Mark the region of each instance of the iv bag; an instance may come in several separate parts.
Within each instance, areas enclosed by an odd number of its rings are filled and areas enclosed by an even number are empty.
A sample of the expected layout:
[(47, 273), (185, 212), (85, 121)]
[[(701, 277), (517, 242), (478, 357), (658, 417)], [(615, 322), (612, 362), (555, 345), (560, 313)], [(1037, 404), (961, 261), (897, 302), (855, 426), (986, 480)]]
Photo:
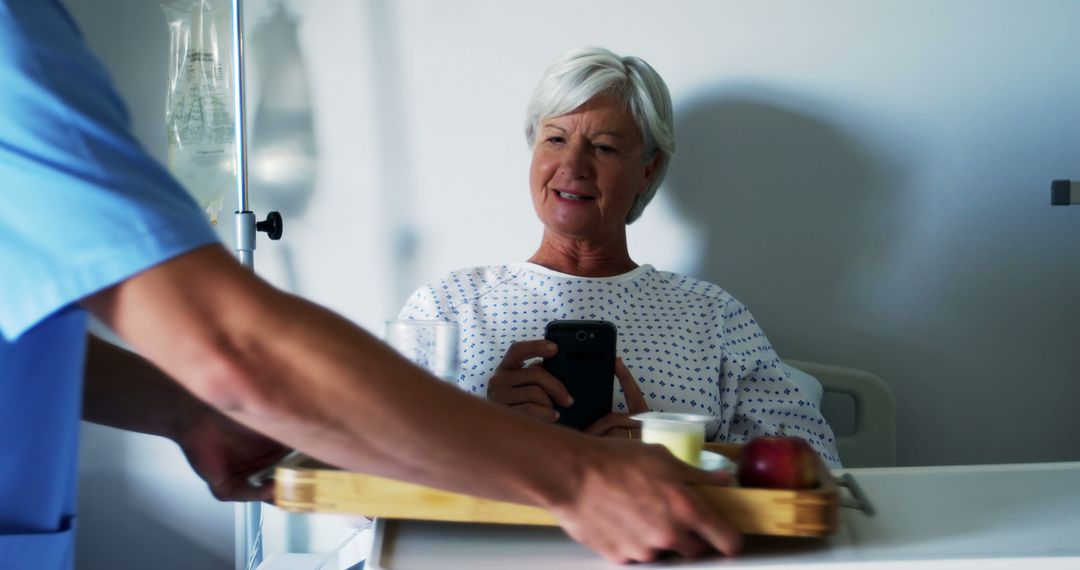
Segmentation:
[(235, 185), (235, 131), (230, 102), (230, 81), (226, 69), (232, 53), (226, 48), (229, 37), (222, 32), (228, 29), (228, 11), (221, 7), (216, 7), (208, 0), (183, 0), (163, 5), (170, 33), (170, 62), (165, 117), (168, 146), (168, 167), (216, 224), (225, 197)]

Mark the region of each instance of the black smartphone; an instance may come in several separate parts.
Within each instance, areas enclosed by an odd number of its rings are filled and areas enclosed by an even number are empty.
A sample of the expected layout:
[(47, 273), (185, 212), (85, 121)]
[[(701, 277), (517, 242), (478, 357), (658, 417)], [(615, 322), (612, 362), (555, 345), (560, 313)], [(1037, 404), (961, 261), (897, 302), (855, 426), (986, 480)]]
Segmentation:
[(561, 414), (556, 423), (581, 431), (612, 411), (617, 328), (611, 322), (595, 320), (557, 320), (548, 323), (545, 329), (545, 338), (558, 346), (557, 355), (543, 359), (543, 367), (565, 385), (574, 402), (571, 406), (565, 408), (556, 404), (555, 409)]

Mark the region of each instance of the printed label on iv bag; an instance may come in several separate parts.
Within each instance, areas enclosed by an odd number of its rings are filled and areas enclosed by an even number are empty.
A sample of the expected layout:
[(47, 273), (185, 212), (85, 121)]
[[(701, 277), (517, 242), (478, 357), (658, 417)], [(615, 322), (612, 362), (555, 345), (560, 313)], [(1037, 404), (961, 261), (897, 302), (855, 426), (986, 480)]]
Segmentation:
[(212, 223), (216, 223), (225, 198), (235, 184), (235, 142), (233, 118), (230, 108), (230, 87), (225, 67), (230, 55), (224, 48), (228, 39), (221, 31), (228, 28), (227, 11), (215, 7), (207, 0), (187, 0), (162, 6), (167, 18), (170, 31), (170, 69), (166, 111), (166, 130), (168, 138), (168, 165), (171, 171), (208, 214)]

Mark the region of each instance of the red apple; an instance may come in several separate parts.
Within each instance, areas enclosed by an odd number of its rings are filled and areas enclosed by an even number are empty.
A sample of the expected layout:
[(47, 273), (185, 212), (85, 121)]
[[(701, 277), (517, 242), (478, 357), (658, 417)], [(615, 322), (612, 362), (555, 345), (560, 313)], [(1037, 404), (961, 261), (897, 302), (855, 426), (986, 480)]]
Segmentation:
[(788, 489), (804, 489), (816, 487), (818, 483), (818, 457), (806, 441), (796, 437), (782, 437), (766, 436), (753, 439), (743, 447), (739, 458), (738, 477), (740, 485), (747, 487), (758, 487)]

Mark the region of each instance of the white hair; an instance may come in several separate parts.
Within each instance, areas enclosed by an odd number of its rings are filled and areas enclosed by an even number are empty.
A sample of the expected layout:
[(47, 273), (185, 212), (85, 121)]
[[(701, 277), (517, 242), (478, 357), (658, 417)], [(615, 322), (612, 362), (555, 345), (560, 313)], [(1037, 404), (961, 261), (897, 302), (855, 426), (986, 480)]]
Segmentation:
[(549, 118), (561, 116), (574, 111), (600, 94), (611, 94), (622, 100), (627, 106), (641, 133), (643, 144), (643, 161), (660, 155), (648, 188), (636, 198), (626, 219), (627, 225), (637, 219), (655, 194), (665, 175), (669, 163), (675, 151), (672, 104), (667, 86), (657, 72), (645, 60), (632, 56), (621, 57), (604, 48), (586, 48), (567, 51), (547, 70), (534, 91), (527, 109), (525, 134), (530, 150), (534, 146), (540, 122)]

